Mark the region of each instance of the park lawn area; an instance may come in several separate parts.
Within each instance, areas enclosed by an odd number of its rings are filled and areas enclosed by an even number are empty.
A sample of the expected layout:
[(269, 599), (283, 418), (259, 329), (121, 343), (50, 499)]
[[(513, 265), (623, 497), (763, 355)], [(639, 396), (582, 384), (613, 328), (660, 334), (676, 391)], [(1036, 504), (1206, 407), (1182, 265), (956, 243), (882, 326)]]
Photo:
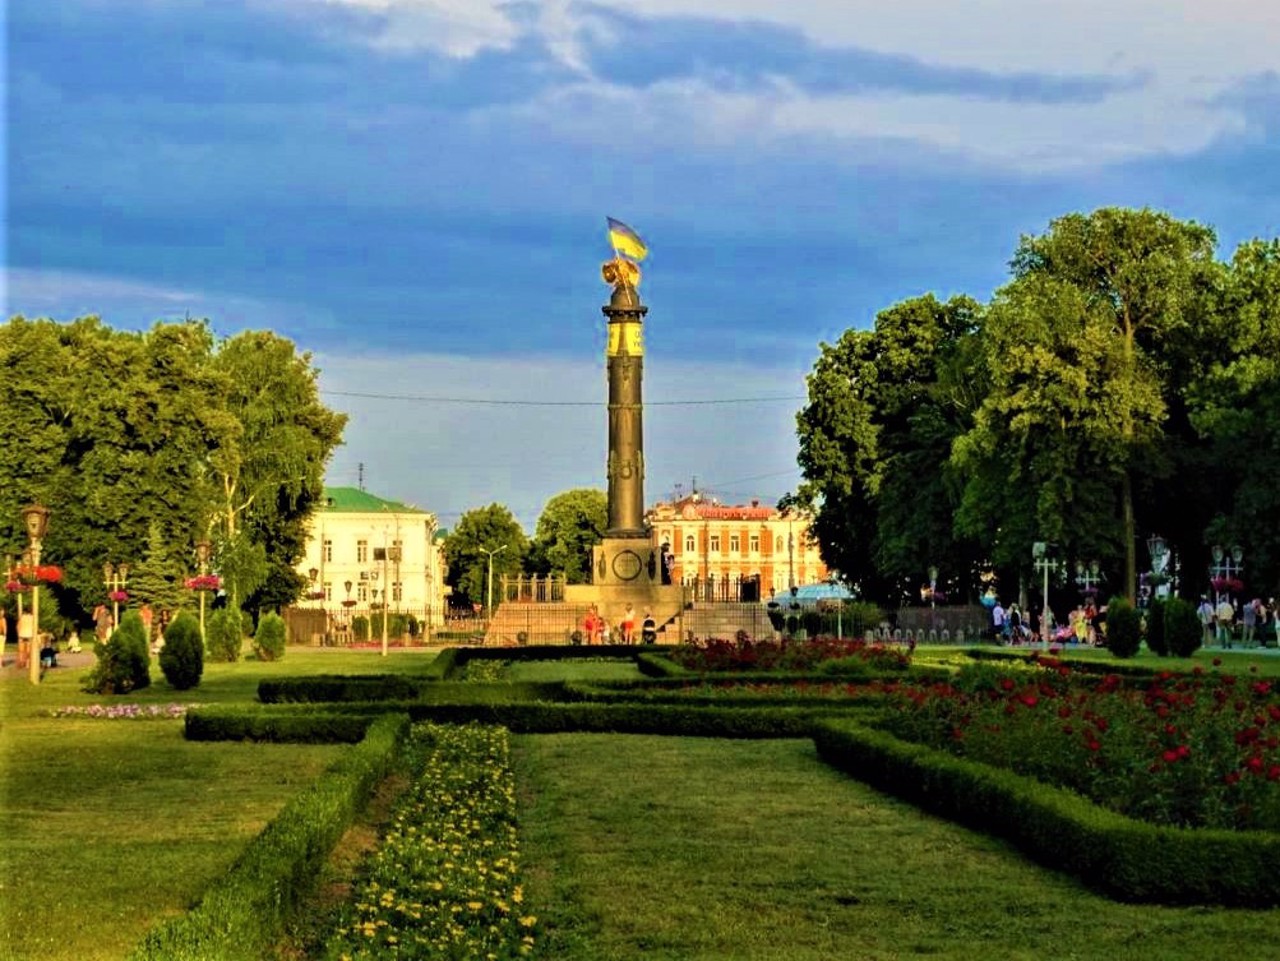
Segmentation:
[(559, 661), (513, 661), (506, 666), (505, 680), (531, 682), (643, 680), (644, 676), (633, 661), (628, 659), (611, 659), (589, 660), (568, 659)]
[(1280, 937), (1280, 912), (1124, 905), (1096, 896), (1063, 875), (1036, 867), (1004, 843), (923, 814), (823, 765), (809, 741), (752, 741), (569, 734), (516, 737), (514, 755), (520, 795), (523, 859), (529, 895), (541, 918), (541, 956), (566, 961), (613, 959), (773, 959), (789, 961), (847, 958), (874, 961), (925, 956), (946, 961), (1080, 959), (1190, 961), (1229, 956), (1233, 961), (1274, 960)]
[[(1132, 665), (1150, 669), (1186, 673), (1198, 666), (1207, 672), (1216, 670), (1240, 675), (1255, 674), (1260, 677), (1280, 678), (1280, 650), (1272, 649), (1199, 649), (1189, 659), (1156, 656), (1145, 648), (1133, 658), (1119, 659), (1104, 648), (1066, 646), (1057, 650), (1053, 656), (1120, 666)], [(953, 667), (974, 662), (964, 653), (968, 648), (939, 645), (918, 645), (913, 656), (913, 663), (917, 665), (945, 664)], [(1045, 648), (1032, 646), (1017, 646), (997, 649), (1014, 653), (1029, 654), (1033, 652), (1046, 653)]]
[(170, 689), (153, 661), (153, 686), (134, 695), (109, 697), (80, 692), (87, 669), (57, 668), (37, 688), (8, 668), (0, 682), (0, 919), (0, 960), (122, 959), (157, 920), (186, 909), (212, 881), (224, 873), (245, 846), (294, 794), (306, 787), (346, 748), (337, 746), (193, 743), (183, 740), (181, 720), (118, 720), (47, 716), (50, 709), (89, 704), (254, 703), (259, 678), (284, 674), (420, 672), (434, 657), (420, 652), (380, 655), (290, 648), (283, 662), (207, 663), (200, 687), (181, 693)]

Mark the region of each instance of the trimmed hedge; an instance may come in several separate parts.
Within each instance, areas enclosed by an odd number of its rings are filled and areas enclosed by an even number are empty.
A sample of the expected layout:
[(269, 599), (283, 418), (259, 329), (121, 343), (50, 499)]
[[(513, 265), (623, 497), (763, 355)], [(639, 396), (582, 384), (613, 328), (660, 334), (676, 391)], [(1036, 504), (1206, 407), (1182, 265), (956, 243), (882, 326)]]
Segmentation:
[(307, 677), (273, 678), (260, 681), (258, 687), (258, 699), (263, 704), (290, 703), (410, 700), (418, 697), (425, 681), (396, 674), (367, 676), (319, 675)]
[(313, 887), (328, 856), (367, 799), (376, 784), (392, 770), (408, 729), (408, 718), (403, 715), (387, 715), (374, 722), (363, 741), (331, 766), (312, 786), (294, 798), (247, 848), (225, 876), (213, 884), (192, 910), (153, 929), (130, 955), (131, 961), (253, 961), (270, 956), (272, 945), (279, 939), (290, 916)]
[(1074, 875), (1087, 885), (1119, 900), (1168, 904), (1220, 904), (1262, 907), (1280, 904), (1280, 876), (1273, 867), (1280, 862), (1280, 834), (1154, 827), (1100, 808), (1077, 795), (1013, 773), (958, 758), (850, 722), (830, 719), (816, 722), (812, 734), (822, 759), (864, 782), (956, 822), (1007, 839), (1040, 864)]
[(190, 741), (245, 741), (287, 743), (355, 743), (364, 738), (371, 723), (387, 711), (361, 704), (359, 710), (335, 711), (246, 708), (201, 708), (189, 711), (184, 718), (184, 736)]

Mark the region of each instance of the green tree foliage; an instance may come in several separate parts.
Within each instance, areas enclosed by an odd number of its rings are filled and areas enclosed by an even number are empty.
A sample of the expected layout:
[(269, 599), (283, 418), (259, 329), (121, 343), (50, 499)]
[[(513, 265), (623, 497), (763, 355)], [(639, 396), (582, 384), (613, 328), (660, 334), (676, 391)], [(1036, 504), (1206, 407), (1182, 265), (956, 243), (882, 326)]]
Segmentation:
[(324, 465), (339, 440), (345, 418), (319, 405), (310, 358), (273, 334), (243, 334), (218, 345), (205, 322), (162, 323), (143, 333), (114, 331), (92, 316), (66, 323), (17, 317), (0, 326), (0, 544), (25, 544), (18, 512), (24, 504), (37, 499), (53, 510), (43, 558), (65, 568), (65, 584), (58, 589), (66, 611), (82, 614), (104, 598), (101, 570), (104, 561), (140, 563), (154, 524), (175, 557), (180, 558), (219, 521), (218, 532), (246, 530), (249, 541), (265, 551), (267, 574), (257, 582), (282, 595), (297, 585), (296, 575), (283, 573), (300, 554), (307, 517), (321, 489)]
[(581, 488), (561, 492), (548, 500), (537, 522), (534, 539), (529, 552), (534, 573), (563, 573), (569, 583), (589, 583), (591, 579), (591, 548), (602, 540), (607, 523), (607, 494), (597, 489)]
[(1191, 386), (1192, 421), (1211, 448), (1203, 475), (1212, 481), (1213, 507), (1209, 541), (1242, 544), (1257, 593), (1273, 593), (1280, 579), (1280, 433), (1280, 240), (1246, 242), (1236, 251), (1227, 272), (1216, 340), (1204, 351), (1205, 376)]
[(944, 303), (929, 295), (902, 302), (878, 314), (872, 331), (847, 331), (835, 345), (821, 345), (821, 354), (808, 380), (808, 404), (797, 417), (801, 464), (806, 480), (791, 502), (814, 511), (814, 531), (826, 562), (873, 599), (896, 599), (914, 588), (930, 565), (937, 565), (962, 591), (972, 589), (971, 578), (979, 552), (976, 542), (959, 539), (953, 534), (953, 516), (961, 489), (955, 477), (945, 468), (954, 437), (967, 428), (980, 395), (975, 391), (971, 341), (981, 315), (978, 304), (965, 296)]
[(286, 646), (286, 626), (282, 616), (273, 612), (261, 614), (254, 638), (255, 653), (260, 661), (276, 661), (284, 657)]
[(1168, 399), (1174, 371), (1184, 370), (1211, 312), (1219, 269), (1213, 258), (1215, 236), (1211, 229), (1154, 212), (1110, 208), (1058, 218), (1043, 236), (1023, 238), (1012, 260), (1013, 280), (997, 294), (980, 331), (989, 388), (970, 430), (956, 442), (954, 460), (968, 480), (959, 520), (962, 530), (993, 542), (996, 562), (1028, 562), (1032, 540), (1051, 541), (1069, 556), (1104, 558), (1120, 565), (1125, 596), (1135, 596), (1137, 516), (1135, 489), (1167, 479), (1171, 472)]
[(239, 609), (232, 607), (225, 607), (214, 611), (207, 621), (206, 630), (206, 645), (209, 656), (214, 659), (227, 662), (235, 662), (239, 660), (243, 643), (242, 618)]
[(180, 614), (169, 626), (164, 636), (164, 643), (159, 654), (159, 664), (168, 684), (176, 690), (188, 690), (197, 686), (201, 680), (203, 669), (204, 648), (198, 620), (194, 615), (185, 612)]
[(150, 655), (146, 633), (141, 617), (137, 611), (128, 611), (122, 615), (120, 624), (106, 644), (94, 649), (99, 660), (86, 681), (85, 690), (92, 693), (109, 694), (123, 694), (146, 688), (150, 683)]
[[(309, 354), (296, 354), (293, 343), (272, 333), (250, 331), (225, 341), (214, 359), (214, 367), (228, 379), (227, 409), (238, 426), (210, 456), (211, 476), (220, 496), (213, 518), (220, 552), (238, 560), (224, 575), (233, 605), (257, 591), (257, 605), (287, 602), (297, 597), (304, 585), (294, 570), (305, 545), (305, 521), (322, 495), (324, 467), (341, 438), (347, 416), (330, 411), (319, 402), (317, 375)], [(241, 532), (247, 533), (249, 543), (264, 548), (260, 563), (247, 552)]]
[(184, 586), (184, 569), (174, 547), (162, 531), (159, 523), (153, 522), (149, 527), (146, 550), (141, 561), (130, 570), (128, 589), (131, 596), (138, 604), (149, 604), (157, 611), (177, 611), (190, 602), (190, 593)]
[(501, 574), (515, 574), (520, 572), (528, 545), (526, 535), (509, 509), (502, 505), (496, 503), (464, 513), (444, 544), (448, 568), (446, 582), (453, 590), (453, 596), (459, 602), (485, 604), (490, 551), (495, 552), (492, 556), (493, 585), (496, 605), (498, 601), (498, 583)]

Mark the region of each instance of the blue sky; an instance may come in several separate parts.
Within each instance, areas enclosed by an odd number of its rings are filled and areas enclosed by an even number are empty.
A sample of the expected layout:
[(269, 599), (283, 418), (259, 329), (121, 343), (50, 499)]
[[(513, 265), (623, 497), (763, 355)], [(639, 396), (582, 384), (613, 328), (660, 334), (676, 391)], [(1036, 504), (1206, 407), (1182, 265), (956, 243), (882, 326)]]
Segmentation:
[[(8, 6), (6, 313), (62, 318), (96, 312), (115, 327), (144, 328), (159, 319), (207, 315), (220, 332), (273, 327), (315, 354), (328, 402), (353, 417), (330, 480), (353, 484), (363, 462), (368, 489), (437, 510), (447, 526), (465, 509), (501, 500), (530, 528), (547, 497), (570, 486), (603, 486), (604, 432), (600, 261), (607, 256), (604, 216), (622, 218), (646, 237), (647, 400), (799, 397), (818, 346), (898, 300), (921, 293), (991, 295), (1021, 234), (1042, 231), (1055, 215), (1112, 204), (1157, 207), (1216, 227), (1225, 257), (1244, 238), (1280, 235), (1280, 24), (1273, 4), (1244, 0), (1176, 6), (1161, 0), (979, 1), (663, 0), (501, 3), (449, 0), (11, 0)], [(649, 500), (697, 479), (728, 499), (773, 498), (796, 485), (793, 399), (741, 405), (651, 407), (646, 424)], [(357, 395), (580, 401), (581, 407), (476, 406)]]

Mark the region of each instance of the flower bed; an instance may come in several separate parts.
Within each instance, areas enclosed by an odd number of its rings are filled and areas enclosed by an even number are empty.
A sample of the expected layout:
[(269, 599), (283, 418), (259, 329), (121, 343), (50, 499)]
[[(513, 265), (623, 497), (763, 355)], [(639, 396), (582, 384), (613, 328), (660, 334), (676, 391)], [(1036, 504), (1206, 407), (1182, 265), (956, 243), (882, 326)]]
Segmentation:
[(1076, 791), (1118, 813), (1159, 825), (1280, 831), (1280, 699), (1272, 682), (1198, 670), (1190, 674), (1159, 673), (1147, 686), (1126, 685), (1118, 675), (1083, 678), (1055, 658), (1040, 658), (1038, 671), (1012, 671), (982, 664), (962, 671), (953, 683), (901, 684), (891, 696), (899, 709), (885, 713), (884, 726), (895, 735)]
[(367, 876), (356, 887), (355, 902), (326, 946), (324, 957), (332, 961), (418, 957), (509, 959), (532, 952), (537, 918), (522, 911), (523, 890), (517, 879), (518, 855), (514, 783), (508, 760), (509, 734), (496, 727), (418, 725), (411, 736), (411, 749), (425, 752), (420, 775), (399, 802), (389, 830), (367, 868)]
[(733, 640), (711, 639), (702, 644), (680, 646), (670, 653), (670, 659), (687, 670), (708, 672), (729, 671), (786, 670), (808, 670), (821, 663), (842, 660), (855, 660), (878, 670), (904, 670), (911, 664), (908, 653), (862, 640), (816, 638), (805, 640)]
[(154, 704), (145, 705), (133, 704), (94, 705), (83, 706), (69, 705), (49, 711), (52, 717), (84, 717), (114, 719), (171, 719), (184, 717), (188, 711), (203, 706), (196, 703), (187, 704), (171, 703), (166, 705)]

